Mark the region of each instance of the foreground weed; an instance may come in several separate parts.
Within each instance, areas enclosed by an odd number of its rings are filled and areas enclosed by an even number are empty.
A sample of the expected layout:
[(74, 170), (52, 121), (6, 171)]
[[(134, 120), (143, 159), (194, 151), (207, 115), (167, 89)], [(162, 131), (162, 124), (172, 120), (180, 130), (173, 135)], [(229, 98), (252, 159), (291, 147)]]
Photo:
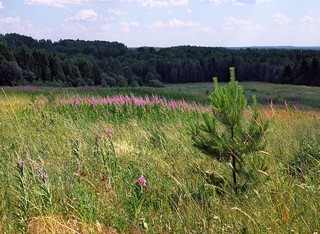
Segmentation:
[(46, 172), (43, 167), (39, 168), (39, 164), (35, 162), (31, 161), (27, 163), (25, 160), (20, 160), (16, 166), (16, 182), (13, 188), (13, 199), (12, 199), (15, 208), (14, 215), (17, 221), (16, 223), (17, 227), (20, 232), (24, 233), (28, 232), (28, 225), (30, 220), (33, 215), (43, 215), (48, 213), (52, 214), (54, 210), (52, 194), (48, 181), (48, 176)]
[(144, 194), (144, 188), (146, 185), (147, 180), (143, 177), (141, 177), (137, 179), (135, 186), (133, 197), (135, 201), (134, 204), (135, 207), (134, 208), (135, 212), (134, 213), (135, 219), (138, 219), (140, 214), (141, 209), (143, 205), (144, 199), (145, 201)]
[(41, 198), (42, 206), (43, 204), (43, 209), (52, 214), (54, 210), (52, 194), (51, 190), (49, 186), (48, 179), (49, 179), (48, 175), (44, 169), (40, 169), (37, 167), (36, 166), (35, 170), (37, 174), (36, 176), (38, 185), (39, 186), (38, 190), (40, 190), (38, 192)]
[(28, 222), (30, 218), (31, 211), (30, 192), (30, 185), (28, 182), (28, 176), (26, 170), (26, 164), (25, 160), (20, 160), (17, 164), (16, 169), (17, 173), (16, 178), (16, 182), (14, 186), (14, 191), (13, 195), (16, 199), (17, 200), (13, 203), (16, 209), (14, 213), (17, 219), (17, 229), (22, 233), (27, 233), (28, 227)]

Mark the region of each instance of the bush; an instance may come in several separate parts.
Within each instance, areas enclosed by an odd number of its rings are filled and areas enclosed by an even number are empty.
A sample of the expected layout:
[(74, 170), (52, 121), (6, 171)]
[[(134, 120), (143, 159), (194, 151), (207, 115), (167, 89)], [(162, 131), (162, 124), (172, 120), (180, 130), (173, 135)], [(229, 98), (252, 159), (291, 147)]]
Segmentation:
[(130, 87), (139, 87), (140, 86), (137, 81), (134, 80), (130, 85)]
[(0, 61), (0, 84), (3, 85), (14, 85), (18, 84), (18, 80), (19, 82), (23, 77), (23, 71), (16, 62), (12, 61), (8, 61), (4, 59), (5, 60)]
[(148, 86), (158, 88), (162, 88), (166, 86), (161, 82), (162, 81), (157, 80), (151, 80), (148, 82)]
[(143, 84), (143, 79), (140, 77), (136, 75), (133, 75), (133, 80), (137, 82), (139, 85), (140, 86), (144, 85)]
[(115, 77), (115, 78), (117, 86), (122, 87), (126, 87), (128, 86), (128, 82), (126, 78), (124, 76), (120, 75), (118, 76)]
[(109, 87), (109, 86), (104, 78), (103, 80), (102, 78), (101, 85), (103, 87)]

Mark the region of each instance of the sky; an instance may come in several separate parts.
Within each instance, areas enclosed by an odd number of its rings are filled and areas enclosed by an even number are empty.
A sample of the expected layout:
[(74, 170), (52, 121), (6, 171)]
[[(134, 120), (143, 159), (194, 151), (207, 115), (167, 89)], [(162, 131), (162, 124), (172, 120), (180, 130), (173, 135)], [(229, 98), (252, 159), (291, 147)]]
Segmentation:
[(17, 33), (30, 36), (36, 39), (49, 39), (56, 41), (63, 39), (118, 41), (129, 47), (151, 46), (158, 47), (167, 47), (181, 45), (234, 47), (247, 46), (320, 46), (320, 0), (315, 0), (0, 0), (0, 34)]

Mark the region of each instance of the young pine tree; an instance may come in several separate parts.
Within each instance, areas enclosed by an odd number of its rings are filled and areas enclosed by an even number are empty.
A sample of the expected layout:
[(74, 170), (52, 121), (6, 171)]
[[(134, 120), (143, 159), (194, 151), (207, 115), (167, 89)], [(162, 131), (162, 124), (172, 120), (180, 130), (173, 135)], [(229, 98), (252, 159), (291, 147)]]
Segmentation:
[(237, 177), (237, 172), (243, 169), (242, 164), (243, 160), (243, 156), (263, 149), (265, 141), (264, 138), (265, 133), (268, 127), (269, 121), (265, 121), (261, 119), (257, 104), (256, 98), (253, 96), (253, 109), (249, 109), (252, 118), (248, 121), (247, 115), (244, 115), (247, 105), (247, 100), (244, 94), (244, 89), (235, 79), (235, 70), (232, 66), (230, 70), (231, 81), (226, 86), (219, 86), (217, 78), (214, 78), (214, 90), (210, 97), (213, 116), (206, 114), (203, 115), (204, 122), (192, 128), (192, 138), (195, 146), (201, 150), (206, 154), (222, 162), (230, 162), (232, 166), (232, 176), (235, 192), (237, 193), (238, 188)]

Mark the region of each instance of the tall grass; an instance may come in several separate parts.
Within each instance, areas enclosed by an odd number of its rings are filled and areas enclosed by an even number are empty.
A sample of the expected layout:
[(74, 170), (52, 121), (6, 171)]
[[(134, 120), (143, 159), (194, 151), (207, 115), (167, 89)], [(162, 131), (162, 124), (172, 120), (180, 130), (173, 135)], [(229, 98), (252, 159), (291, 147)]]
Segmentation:
[[(230, 186), (229, 165), (223, 165), (204, 155), (191, 145), (190, 125), (201, 120), (201, 112), (209, 110), (191, 102), (168, 101), (173, 97), (151, 97), (156, 91), (150, 91), (149, 99), (142, 93), (132, 96), (132, 89), (116, 97), (104, 89), (78, 93), (68, 90), (19, 91), (4, 89), (1, 95), (0, 124), (0, 231), (4, 233), (28, 232), (33, 233), (147, 233), (311, 233), (319, 231), (320, 224), (318, 216), (320, 207), (319, 190), (319, 144), (320, 115), (318, 111), (260, 108), (266, 118), (272, 118), (266, 150), (248, 158), (245, 162), (254, 175), (248, 183), (247, 189), (236, 196)], [(146, 178), (146, 185), (142, 186), (136, 182), (139, 177)], [(127, 100), (127, 104), (108, 100)], [(219, 185), (216, 180), (225, 181)], [(135, 100), (145, 104), (138, 105)]]

